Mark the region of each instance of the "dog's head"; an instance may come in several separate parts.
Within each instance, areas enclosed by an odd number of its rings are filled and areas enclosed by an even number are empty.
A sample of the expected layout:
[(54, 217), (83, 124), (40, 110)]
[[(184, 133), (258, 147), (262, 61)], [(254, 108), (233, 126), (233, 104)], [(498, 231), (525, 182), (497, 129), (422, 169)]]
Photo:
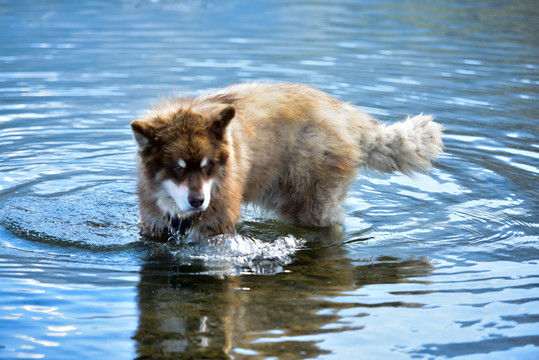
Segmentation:
[(185, 107), (180, 106), (171, 110), (170, 106), (164, 106), (162, 110), (142, 120), (135, 120), (131, 124), (135, 139), (138, 145), (141, 176), (145, 176), (145, 184), (151, 187), (150, 192), (155, 198), (156, 204), (166, 213), (177, 216), (206, 210), (209, 205), (215, 182), (222, 178), (229, 153), (226, 129), (236, 113), (235, 107), (231, 105), (216, 104), (202, 108)]

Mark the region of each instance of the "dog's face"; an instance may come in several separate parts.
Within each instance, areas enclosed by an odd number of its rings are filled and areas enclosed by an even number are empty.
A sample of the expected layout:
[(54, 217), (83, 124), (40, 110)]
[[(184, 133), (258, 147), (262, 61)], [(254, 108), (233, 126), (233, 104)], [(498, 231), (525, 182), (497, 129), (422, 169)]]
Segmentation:
[(156, 115), (149, 120), (135, 120), (131, 124), (139, 149), (140, 166), (141, 176), (145, 177), (145, 183), (151, 187), (151, 192), (157, 204), (164, 212), (174, 216), (182, 216), (186, 214), (205, 211), (210, 203), (214, 185), (222, 177), (229, 154), (228, 145), (226, 138), (226, 128), (235, 115), (235, 108), (230, 105), (213, 105), (198, 111), (188, 108)]

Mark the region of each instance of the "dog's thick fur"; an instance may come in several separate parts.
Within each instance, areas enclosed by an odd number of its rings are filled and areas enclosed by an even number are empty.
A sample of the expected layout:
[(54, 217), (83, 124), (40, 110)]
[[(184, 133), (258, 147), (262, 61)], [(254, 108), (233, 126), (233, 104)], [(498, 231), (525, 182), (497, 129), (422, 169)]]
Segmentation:
[(419, 115), (391, 125), (382, 125), (355, 106), (338, 100), (324, 92), (309, 86), (298, 84), (247, 83), (233, 86), (193, 98), (178, 98), (165, 102), (140, 120), (133, 121), (131, 125), (139, 148), (139, 176), (138, 187), (141, 234), (166, 239), (172, 218), (188, 218), (192, 220), (191, 236), (198, 239), (218, 234), (235, 232), (235, 224), (240, 217), (241, 203), (246, 201), (274, 211), (282, 220), (304, 227), (325, 227), (340, 223), (343, 218), (342, 202), (359, 168), (365, 167), (387, 173), (398, 171), (408, 174), (431, 168), (431, 161), (442, 152), (441, 126), (432, 121), (432, 116)]

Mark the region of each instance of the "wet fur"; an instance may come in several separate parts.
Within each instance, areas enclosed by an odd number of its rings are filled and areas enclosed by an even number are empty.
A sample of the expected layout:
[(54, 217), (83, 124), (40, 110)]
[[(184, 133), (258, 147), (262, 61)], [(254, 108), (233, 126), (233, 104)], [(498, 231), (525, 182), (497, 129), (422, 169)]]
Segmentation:
[[(355, 106), (338, 100), (321, 91), (309, 86), (298, 84), (247, 83), (233, 86), (193, 98), (184, 98), (165, 101), (142, 119), (131, 123), (139, 148), (139, 171), (138, 192), (142, 234), (161, 238), (168, 236), (170, 217), (188, 217), (193, 221), (192, 236), (198, 238), (235, 231), (234, 225), (239, 220), (242, 202), (249, 202), (274, 212), (283, 220), (303, 227), (325, 227), (340, 223), (343, 218), (342, 202), (359, 168), (364, 167), (387, 173), (398, 171), (409, 174), (415, 171), (426, 171), (442, 150), (441, 126), (432, 121), (432, 116), (419, 115), (391, 125), (381, 124)], [(162, 184), (166, 180), (179, 186), (182, 180), (172, 168), (180, 159), (187, 161), (192, 172), (193, 192), (201, 187), (197, 182), (212, 180), (211, 199), (204, 212), (169, 214), (172, 203), (166, 210), (159, 204), (167, 199)], [(207, 177), (197, 167), (205, 159), (211, 159), (213, 167)]]

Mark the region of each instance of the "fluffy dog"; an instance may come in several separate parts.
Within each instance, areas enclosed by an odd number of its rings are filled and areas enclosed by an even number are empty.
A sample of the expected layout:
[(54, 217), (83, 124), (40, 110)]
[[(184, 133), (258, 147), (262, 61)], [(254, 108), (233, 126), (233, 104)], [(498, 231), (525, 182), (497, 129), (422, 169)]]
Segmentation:
[(235, 223), (239, 220), (243, 201), (271, 210), (286, 222), (305, 227), (325, 227), (341, 223), (343, 218), (342, 202), (359, 169), (365, 167), (386, 173), (397, 171), (409, 174), (415, 171), (428, 171), (432, 162), (442, 151), (441, 128), (430, 115), (419, 115), (391, 125), (381, 124), (355, 106), (341, 101), (318, 89), (300, 84), (244, 83), (192, 98), (177, 98), (165, 101), (142, 119), (133, 121), (131, 125), (138, 147), (138, 187), (141, 234), (165, 240), (178, 220), (189, 220), (190, 236), (196, 239), (235, 232)]

